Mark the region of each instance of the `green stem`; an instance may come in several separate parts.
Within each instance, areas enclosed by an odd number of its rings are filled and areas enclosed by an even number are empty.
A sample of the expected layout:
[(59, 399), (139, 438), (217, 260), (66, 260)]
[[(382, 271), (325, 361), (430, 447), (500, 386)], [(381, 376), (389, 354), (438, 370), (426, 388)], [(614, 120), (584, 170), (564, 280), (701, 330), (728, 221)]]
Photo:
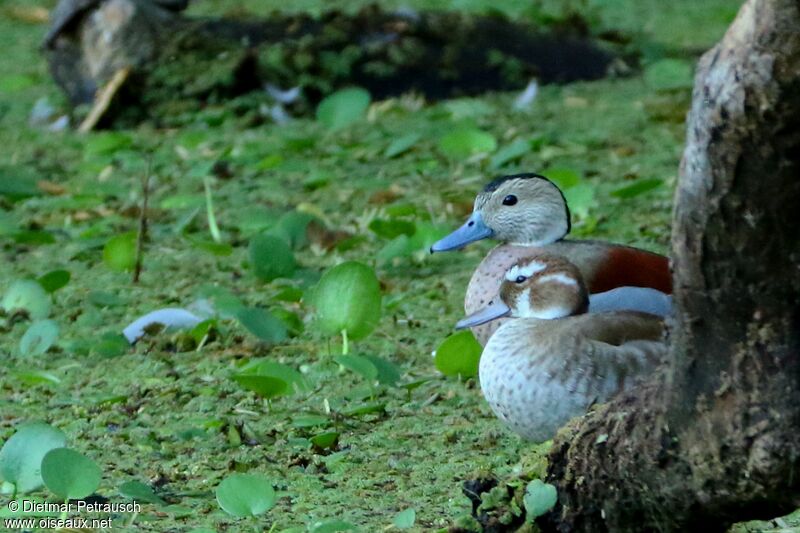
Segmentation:
[(342, 338), (342, 355), (347, 355), (349, 351), (348, 340), (347, 330), (343, 329), (341, 332)]
[(211, 191), (210, 178), (204, 178), (204, 184), (206, 200), (207, 215), (210, 232), (214, 241), (220, 243), (222, 239), (220, 231), (215, 218)]

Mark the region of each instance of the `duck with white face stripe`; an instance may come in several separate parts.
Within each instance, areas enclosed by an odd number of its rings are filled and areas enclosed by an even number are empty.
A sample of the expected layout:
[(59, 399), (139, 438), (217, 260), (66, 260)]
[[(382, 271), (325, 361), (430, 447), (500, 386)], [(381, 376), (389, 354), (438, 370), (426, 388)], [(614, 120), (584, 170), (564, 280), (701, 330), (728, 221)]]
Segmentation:
[(588, 313), (590, 302), (584, 281), (577, 267), (561, 256), (540, 254), (534, 257), (522, 260), (506, 271), (498, 299), (459, 322), (457, 328), (471, 327), (504, 317), (511, 317), (490, 338), (481, 357), (479, 369), (481, 388), (494, 413), (511, 429), (527, 439), (539, 442), (552, 438), (558, 428), (572, 418), (583, 414), (593, 403), (606, 401), (616, 393), (631, 386), (639, 377), (651, 373), (666, 354), (662, 317), (635, 311), (615, 311)]
[[(569, 209), (562, 191), (544, 176), (530, 173), (499, 177), (486, 185), (476, 196), (473, 212), (465, 224), (433, 245), (430, 252), (441, 252), (458, 249), (478, 240), (493, 239), (501, 242), (479, 264), (470, 281), (465, 295), (465, 310), (467, 314), (483, 307), (496, 296), (506, 270), (519, 260), (538, 253), (550, 253), (564, 256), (578, 267), (593, 298), (592, 310), (631, 309), (663, 314), (670, 313), (671, 275), (667, 258), (644, 250), (607, 242), (567, 239), (571, 226)], [(503, 319), (472, 328), (476, 337), (484, 346)], [(635, 307), (620, 307), (631, 304)]]

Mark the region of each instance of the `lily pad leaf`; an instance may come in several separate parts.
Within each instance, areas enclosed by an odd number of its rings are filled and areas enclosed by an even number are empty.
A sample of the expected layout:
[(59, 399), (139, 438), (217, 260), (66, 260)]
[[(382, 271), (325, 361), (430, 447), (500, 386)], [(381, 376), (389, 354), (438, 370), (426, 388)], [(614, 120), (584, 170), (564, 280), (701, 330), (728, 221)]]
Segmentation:
[(354, 372), (366, 380), (373, 381), (377, 379), (378, 371), (375, 365), (368, 358), (357, 355), (340, 355), (333, 358), (335, 361), (345, 368)]
[(45, 274), (36, 280), (44, 288), (47, 293), (52, 293), (67, 285), (71, 278), (70, 272), (66, 270), (55, 270)]
[(41, 464), (41, 472), (44, 483), (50, 491), (63, 500), (70, 499), (82, 499), (92, 494), (99, 486), (102, 474), (101, 469), (94, 461), (74, 450), (62, 447), (51, 450), (43, 458)]
[(218, 486), (215, 491), (218, 504), (226, 513), (236, 517), (248, 517), (257, 516), (264, 513), (274, 506), (276, 499), (276, 495), (271, 483), (265, 476), (254, 474), (244, 474), (239, 473), (228, 475)]
[(266, 399), (270, 399), (286, 395), (291, 391), (290, 384), (282, 379), (276, 377), (247, 374), (237, 374), (231, 377), (235, 381), (244, 389), (249, 390)]
[(509, 145), (503, 147), (494, 154), (490, 160), (489, 164), (489, 168), (493, 170), (499, 169), (507, 163), (520, 159), (523, 156), (531, 151), (531, 144), (530, 140), (518, 139)]
[(292, 250), (285, 240), (277, 236), (268, 234), (259, 234), (250, 241), (249, 251), (251, 266), (254, 273), (260, 280), (268, 282), (278, 278), (287, 278), (292, 276), (296, 269), (296, 264)]
[(332, 130), (338, 130), (362, 119), (365, 115), (370, 103), (371, 99), (369, 92), (362, 88), (346, 88), (338, 91), (324, 98), (317, 107), (316, 114), (316, 119), (326, 127)]
[(130, 481), (125, 483), (124, 483), (119, 487), (119, 491), (122, 496), (140, 502), (151, 503), (159, 505), (164, 505), (165, 501), (156, 494), (151, 486), (138, 481)]
[(113, 237), (106, 242), (103, 251), (103, 261), (111, 270), (118, 271), (128, 271), (134, 268), (136, 261), (136, 256), (137, 236), (135, 232), (128, 232)]
[(41, 319), (45, 318), (49, 315), (51, 306), (51, 299), (45, 290), (38, 282), (31, 280), (17, 280), (11, 284), (5, 293), (2, 302), (2, 307), (5, 312), (9, 314), (16, 310), (25, 310), (32, 319)]
[(448, 337), (437, 349), (435, 355), (435, 367), (446, 376), (460, 376), (464, 378), (473, 377), (477, 375), (482, 348), (470, 330), (464, 330)]
[(48, 319), (33, 322), (21, 339), (19, 349), (22, 356), (34, 356), (44, 354), (57, 341), (59, 334), (59, 326), (55, 321)]
[(7, 440), (0, 451), (0, 477), (7, 482), (14, 484), (18, 493), (28, 493), (40, 487), (43, 483), (40, 468), (43, 458), (51, 449), (62, 448), (66, 445), (66, 436), (62, 431), (42, 422), (34, 422), (20, 426), (16, 433)]
[(325, 272), (314, 291), (312, 299), (317, 312), (317, 323), (322, 331), (329, 335), (335, 335), (346, 329), (349, 338), (358, 339), (365, 337), (376, 327), (381, 315), (381, 295), (379, 282), (373, 270), (360, 262), (349, 261), (336, 266)]
[(405, 510), (398, 513), (393, 520), (393, 524), (396, 528), (401, 529), (409, 529), (413, 527), (415, 522), (416, 516), (415, 508), (410, 508)]
[(288, 335), (287, 329), (284, 323), (266, 310), (258, 308), (242, 308), (236, 313), (236, 317), (240, 323), (251, 333), (263, 341), (269, 343), (276, 343), (284, 341)]
[(421, 137), (421, 135), (417, 133), (410, 133), (401, 136), (392, 141), (384, 152), (384, 156), (388, 158), (394, 158), (408, 151), (418, 142)]

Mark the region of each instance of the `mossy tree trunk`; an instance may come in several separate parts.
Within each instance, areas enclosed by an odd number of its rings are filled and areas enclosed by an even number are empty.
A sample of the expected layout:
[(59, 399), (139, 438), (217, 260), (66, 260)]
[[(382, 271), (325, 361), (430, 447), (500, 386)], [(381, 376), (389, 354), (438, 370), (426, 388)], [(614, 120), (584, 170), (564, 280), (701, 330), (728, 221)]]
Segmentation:
[(539, 522), (546, 531), (684, 531), (689, 530), (724, 531), (732, 522), (778, 516), (800, 506), (800, 234), (796, 225), (800, 212), (800, 0), (748, 0), (720, 43), (703, 56), (698, 67), (674, 212), (672, 249), (675, 289), (676, 317), (671, 336), (671, 365), (660, 376), (573, 424), (557, 438), (550, 459), (548, 478), (559, 490), (559, 507)]

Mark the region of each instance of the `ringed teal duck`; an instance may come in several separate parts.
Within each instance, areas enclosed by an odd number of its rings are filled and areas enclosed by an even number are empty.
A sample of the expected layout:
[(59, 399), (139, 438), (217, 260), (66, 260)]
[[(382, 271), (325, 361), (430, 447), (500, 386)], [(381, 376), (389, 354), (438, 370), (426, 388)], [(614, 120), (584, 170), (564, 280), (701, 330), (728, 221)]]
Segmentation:
[(552, 438), (558, 428), (572, 418), (583, 414), (593, 403), (606, 401), (618, 392), (631, 386), (638, 377), (649, 374), (664, 357), (667, 349), (663, 339), (663, 320), (659, 316), (633, 311), (587, 312), (589, 301), (585, 284), (577, 267), (562, 257), (549, 254), (541, 254), (518, 262), (505, 273), (498, 299), (459, 322), (457, 328), (471, 327), (506, 316), (511, 317), (491, 337), (482, 354), (479, 366), (479, 378), (482, 391), (493, 411), (510, 429), (529, 440), (541, 442)]
[[(496, 296), (506, 270), (519, 260), (539, 252), (546, 252), (563, 256), (578, 267), (590, 293), (601, 293), (625, 286), (650, 288), (655, 291), (638, 291), (641, 298), (651, 295), (659, 301), (672, 292), (671, 276), (667, 257), (640, 249), (601, 241), (564, 239), (571, 229), (570, 212), (562, 190), (544, 176), (529, 173), (501, 177), (492, 181), (477, 195), (472, 214), (463, 226), (431, 246), (431, 253), (458, 249), (474, 241), (491, 238), (501, 241), (480, 263), (469, 282), (465, 299), (465, 310), (468, 315), (483, 307)], [(484, 346), (492, 334), (502, 323), (502, 319), (472, 329), (479, 342)], [(625, 301), (607, 297), (606, 302)]]

